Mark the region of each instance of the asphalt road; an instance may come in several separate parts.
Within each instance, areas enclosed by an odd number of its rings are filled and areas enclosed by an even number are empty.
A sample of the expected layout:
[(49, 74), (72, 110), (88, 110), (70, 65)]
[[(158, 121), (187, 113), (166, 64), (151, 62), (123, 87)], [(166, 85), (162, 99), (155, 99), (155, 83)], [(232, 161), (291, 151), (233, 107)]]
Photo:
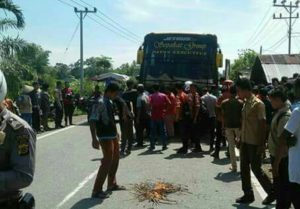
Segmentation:
[[(146, 149), (136, 150), (129, 156), (121, 160), (118, 175), (118, 182), (128, 188), (128, 191), (116, 192), (107, 200), (101, 201), (90, 198), (92, 188), (96, 173), (100, 163), (101, 156), (101, 152), (91, 148), (91, 140), (88, 125), (79, 125), (73, 126), (40, 136), (37, 143), (37, 158), (36, 173), (34, 182), (26, 191), (33, 193), (36, 199), (36, 209), (88, 209), (93, 208), (102, 209), (142, 209), (146, 208), (177, 209), (224, 209), (231, 208), (248, 209), (267, 208), (261, 205), (262, 198), (257, 191), (255, 191), (256, 201), (249, 206), (245, 205), (238, 205), (234, 203), (235, 199), (242, 194), (239, 174), (234, 174), (229, 172), (229, 162), (225, 157), (224, 152), (221, 153), (222, 160), (215, 161), (207, 154), (189, 154), (185, 156), (176, 155), (174, 150), (181, 145), (177, 143), (171, 144), (169, 150), (163, 152), (159, 150), (153, 153), (146, 152)], [(143, 182), (146, 180), (154, 181), (162, 180), (187, 186), (190, 194), (171, 195), (171, 199), (178, 201), (172, 205), (161, 205), (155, 206), (146, 202), (140, 203), (135, 199), (130, 189), (133, 184)], [(207, 145), (203, 149), (208, 150)]]

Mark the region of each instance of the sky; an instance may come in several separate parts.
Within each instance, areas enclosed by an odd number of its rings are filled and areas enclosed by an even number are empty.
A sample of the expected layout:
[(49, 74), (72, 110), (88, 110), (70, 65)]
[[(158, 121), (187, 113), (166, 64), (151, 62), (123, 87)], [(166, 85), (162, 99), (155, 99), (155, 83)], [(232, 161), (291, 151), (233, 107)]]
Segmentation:
[[(216, 34), (225, 58), (233, 60), (238, 57), (239, 50), (249, 48), (259, 51), (260, 46), (263, 46), (263, 54), (278, 53), (287, 53), (288, 46), (287, 37), (287, 23), (283, 20), (272, 20), (273, 13), (287, 15), (286, 11), (282, 8), (273, 7), (273, 0), (148, 0), (83, 0), (96, 7), (108, 17), (118, 23), (115, 27), (123, 26), (127, 31), (120, 35), (107, 29), (116, 30), (102, 21), (101, 17), (105, 19), (100, 13), (92, 14), (84, 19), (84, 58), (104, 55), (112, 58), (114, 67), (117, 67), (126, 62), (131, 62), (136, 59), (137, 48), (142, 44), (144, 35), (153, 32), (176, 32), (210, 34)], [(73, 41), (69, 41), (79, 23), (79, 19), (76, 15), (73, 8), (62, 3), (58, 0), (12, 0), (22, 8), (25, 17), (26, 25), (25, 29), (21, 31), (9, 31), (8, 33), (14, 36), (18, 36), (30, 42), (37, 43), (47, 50), (51, 51), (49, 63), (53, 65), (58, 62), (69, 64), (78, 61), (80, 54), (79, 29), (75, 34)], [(293, 26), (292, 53), (300, 53), (300, 19)], [(70, 5), (83, 9), (80, 5), (85, 5), (79, 0), (60, 0)], [(86, 5), (90, 10), (92, 8)]]

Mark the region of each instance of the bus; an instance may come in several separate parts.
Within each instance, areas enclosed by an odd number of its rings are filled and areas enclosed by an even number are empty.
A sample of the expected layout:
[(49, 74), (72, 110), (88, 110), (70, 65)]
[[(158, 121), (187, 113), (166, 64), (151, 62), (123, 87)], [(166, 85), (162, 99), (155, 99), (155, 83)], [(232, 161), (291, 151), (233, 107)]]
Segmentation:
[(218, 86), (218, 67), (222, 67), (223, 63), (223, 57), (217, 40), (217, 36), (213, 35), (194, 34), (172, 33), (152, 33), (145, 36), (144, 42), (138, 51), (137, 62), (140, 66), (139, 81), (146, 86), (148, 86), (159, 83), (163, 83), (165, 85), (172, 84), (180, 82), (191, 81), (199, 85), (208, 86)]

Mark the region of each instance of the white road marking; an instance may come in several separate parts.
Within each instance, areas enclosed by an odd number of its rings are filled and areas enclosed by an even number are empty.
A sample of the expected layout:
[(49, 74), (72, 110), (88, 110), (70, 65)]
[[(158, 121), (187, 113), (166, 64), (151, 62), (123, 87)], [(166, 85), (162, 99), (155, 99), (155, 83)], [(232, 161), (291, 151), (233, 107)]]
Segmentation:
[(76, 125), (73, 125), (65, 128), (59, 129), (61, 130), (54, 131), (50, 133), (43, 135), (39, 137), (37, 137), (37, 140), (40, 140), (47, 137), (60, 133), (65, 131), (76, 127), (77, 125), (81, 125), (87, 122), (86, 120), (85, 120), (81, 122)]
[(55, 208), (55, 209), (59, 209), (74, 196), (91, 180), (97, 175), (98, 171), (98, 169), (92, 173), (88, 176), (80, 183), (79, 184), (76, 188), (63, 199)]

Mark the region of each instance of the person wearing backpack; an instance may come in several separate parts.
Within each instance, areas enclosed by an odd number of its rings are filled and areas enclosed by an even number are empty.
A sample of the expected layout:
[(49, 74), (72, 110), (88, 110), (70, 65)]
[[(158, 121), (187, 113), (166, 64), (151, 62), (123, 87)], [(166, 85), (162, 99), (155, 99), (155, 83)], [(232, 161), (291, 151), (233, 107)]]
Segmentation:
[(138, 94), (136, 105), (137, 110), (136, 119), (136, 125), (137, 129), (136, 132), (137, 144), (134, 146), (141, 149), (144, 145), (144, 131), (146, 128), (147, 132), (149, 132), (150, 126), (150, 118), (151, 114), (149, 100), (149, 96), (146, 94), (145, 89), (143, 84), (139, 84), (137, 88)]
[(179, 126), (180, 137), (182, 142), (182, 146), (179, 150), (178, 148), (177, 154), (186, 154), (188, 151), (188, 143), (190, 131), (189, 129), (191, 121), (190, 120), (190, 113), (187, 94), (183, 91), (183, 85), (181, 84), (176, 84), (176, 89), (177, 93), (176, 97), (177, 99), (176, 112), (176, 121), (178, 122)]
[(221, 105), (221, 108), (226, 137), (228, 142), (230, 156), (231, 166), (230, 170), (233, 172), (237, 172), (237, 163), (235, 151), (235, 146), (238, 140), (240, 140), (241, 128), (241, 122), (242, 114), (243, 102), (240, 100), (236, 98), (237, 93), (236, 88), (235, 86), (231, 86), (229, 91), (230, 93), (230, 98), (223, 101)]
[[(270, 154), (271, 159), (271, 163), (274, 169), (274, 162), (276, 154), (276, 149), (278, 149), (279, 143), (279, 138), (283, 132), (285, 126), (291, 115), (290, 107), (284, 87), (277, 87), (269, 93), (269, 97), (272, 107), (276, 111), (271, 122), (270, 131), (268, 139), (268, 147)], [(288, 152), (287, 150), (283, 153), (283, 157), (281, 160), (279, 168), (279, 177), (273, 177), (273, 191), (267, 196), (263, 202), (263, 204), (268, 205), (277, 200), (277, 208), (283, 209), (290, 208), (291, 204), (289, 192), (288, 162)]]
[[(194, 145), (194, 149), (193, 152), (198, 153), (198, 152), (202, 152), (202, 148), (200, 142), (200, 140), (203, 135), (204, 130), (202, 128), (200, 125), (199, 120), (199, 115), (201, 104), (201, 100), (199, 95), (197, 91), (197, 87), (194, 83), (190, 84), (190, 91), (188, 95), (188, 99), (190, 114), (190, 133), (190, 137), (191, 141)], [(203, 115), (202, 115), (203, 117), (205, 116)]]

